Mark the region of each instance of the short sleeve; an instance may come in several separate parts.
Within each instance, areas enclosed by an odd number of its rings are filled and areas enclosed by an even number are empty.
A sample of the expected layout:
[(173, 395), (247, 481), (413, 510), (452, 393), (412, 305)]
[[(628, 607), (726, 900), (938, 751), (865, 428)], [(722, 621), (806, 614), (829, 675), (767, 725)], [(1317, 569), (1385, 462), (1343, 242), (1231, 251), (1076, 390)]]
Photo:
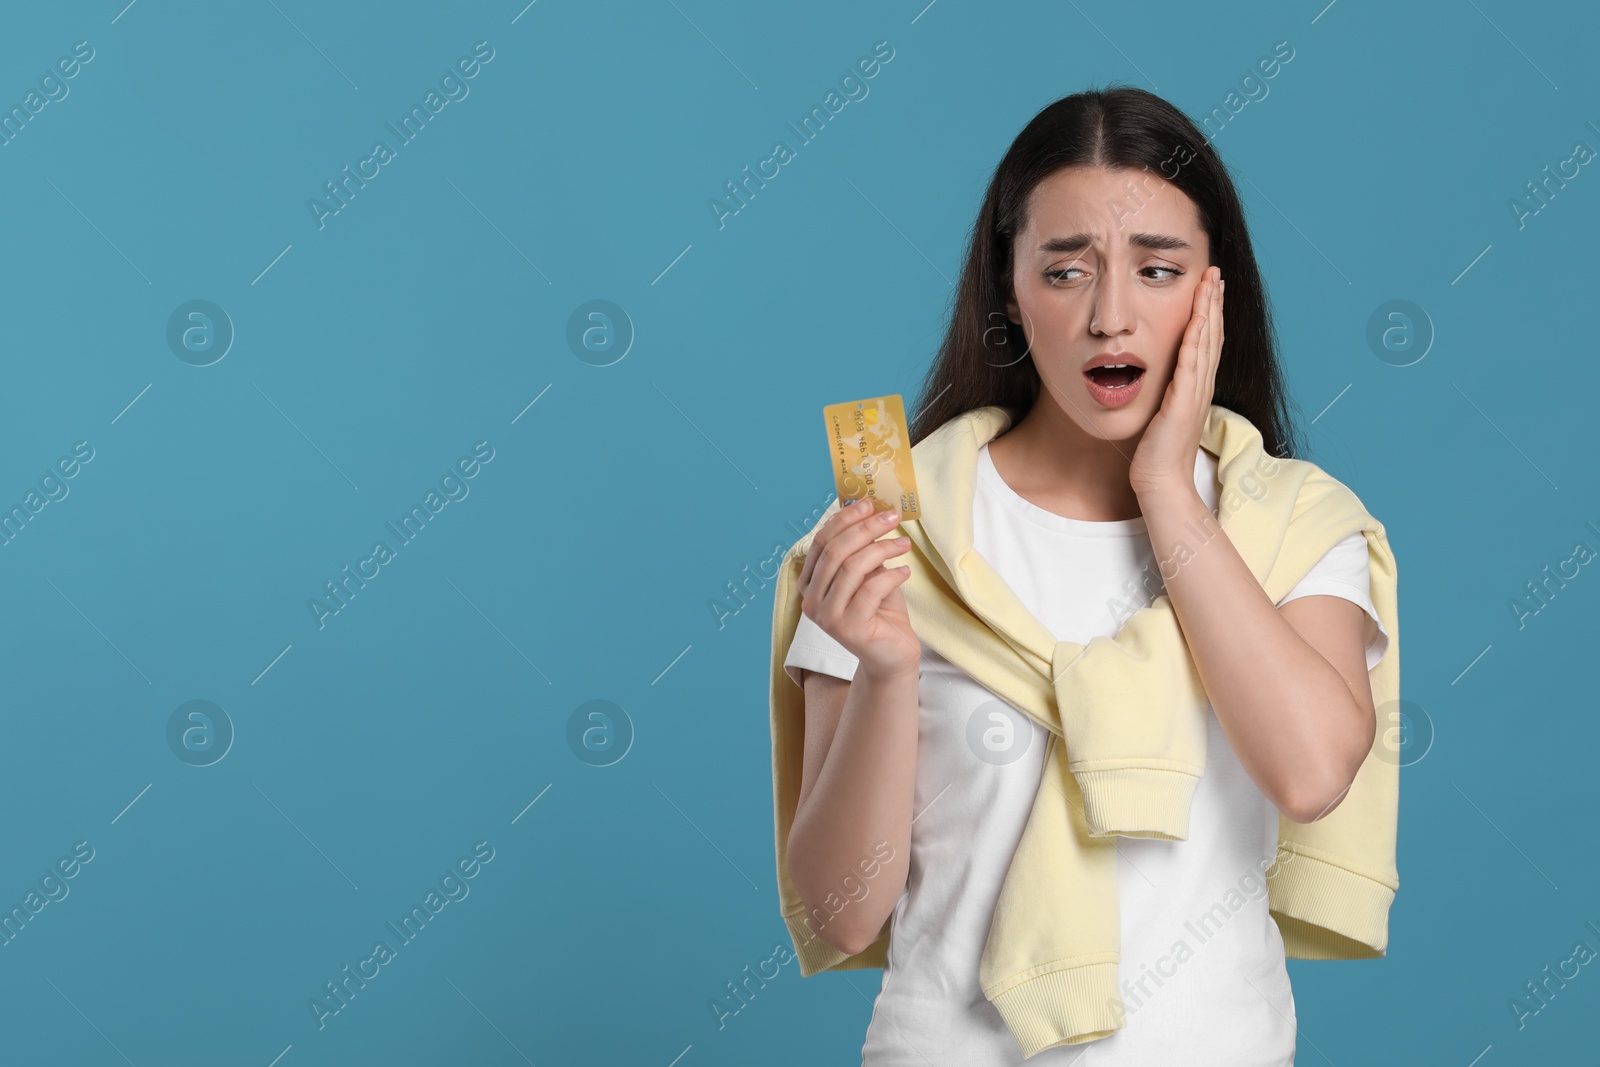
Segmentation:
[(1367, 615), (1366, 632), (1367, 670), (1371, 670), (1381, 659), (1389, 644), (1389, 637), (1371, 601), (1368, 545), (1364, 532), (1357, 531), (1332, 547), (1303, 579), (1278, 602), (1278, 606), (1300, 597), (1311, 595), (1333, 595), (1352, 601), (1362, 608)]
[(800, 670), (804, 669), (852, 680), (860, 660), (810, 618), (802, 613), (784, 662), (785, 671), (797, 685), (803, 685)]

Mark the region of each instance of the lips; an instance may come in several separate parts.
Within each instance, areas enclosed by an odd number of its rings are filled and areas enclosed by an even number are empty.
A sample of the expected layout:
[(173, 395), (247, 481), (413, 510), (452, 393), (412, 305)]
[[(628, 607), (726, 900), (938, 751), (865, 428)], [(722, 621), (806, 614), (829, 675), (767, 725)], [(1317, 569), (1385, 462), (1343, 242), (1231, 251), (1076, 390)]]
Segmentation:
[(1090, 359), (1083, 372), (1090, 395), (1104, 407), (1117, 407), (1129, 402), (1138, 394), (1141, 381), (1147, 369), (1143, 361), (1132, 353), (1100, 353)]
[(1129, 352), (1098, 353), (1089, 360), (1084, 369), (1084, 374), (1094, 383), (1108, 389), (1126, 388), (1135, 382), (1147, 369), (1142, 359)]
[(1131, 384), (1145, 372), (1141, 369), (1130, 365), (1107, 365), (1089, 369), (1085, 374), (1096, 383), (1106, 388), (1122, 388)]

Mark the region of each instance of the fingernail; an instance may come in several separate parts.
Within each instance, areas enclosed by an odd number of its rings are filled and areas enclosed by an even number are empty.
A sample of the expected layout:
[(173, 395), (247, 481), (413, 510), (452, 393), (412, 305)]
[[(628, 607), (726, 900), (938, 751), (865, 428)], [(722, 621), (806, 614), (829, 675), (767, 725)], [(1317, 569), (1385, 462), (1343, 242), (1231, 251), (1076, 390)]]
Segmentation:
[(899, 519), (899, 512), (892, 510), (887, 510), (880, 514), (879, 521), (886, 525), (890, 525)]

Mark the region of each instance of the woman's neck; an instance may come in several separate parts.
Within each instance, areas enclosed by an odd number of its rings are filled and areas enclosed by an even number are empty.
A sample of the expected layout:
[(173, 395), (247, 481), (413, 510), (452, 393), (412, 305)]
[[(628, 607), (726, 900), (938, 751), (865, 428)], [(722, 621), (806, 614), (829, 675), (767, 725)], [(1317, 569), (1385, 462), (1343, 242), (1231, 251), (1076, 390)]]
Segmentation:
[(1039, 400), (1017, 424), (989, 443), (990, 457), (1002, 479), (1016, 494), (1051, 513), (1085, 521), (1121, 521), (1141, 516), (1140, 505), (1128, 479), (1132, 457), (1142, 435), (1115, 442), (1089, 434), (1057, 407)]

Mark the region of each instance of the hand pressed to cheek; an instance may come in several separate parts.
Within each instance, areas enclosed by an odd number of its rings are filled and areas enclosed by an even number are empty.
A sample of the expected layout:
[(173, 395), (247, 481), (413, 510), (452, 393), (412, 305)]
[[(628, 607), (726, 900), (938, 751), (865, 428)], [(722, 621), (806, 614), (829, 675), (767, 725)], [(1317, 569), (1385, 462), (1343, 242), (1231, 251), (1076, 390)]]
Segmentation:
[(1137, 493), (1147, 493), (1189, 486), (1194, 459), (1214, 395), (1214, 383), (1222, 342), (1222, 290), (1219, 267), (1209, 266), (1194, 295), (1193, 312), (1180, 343), (1175, 369), (1158, 409), (1146, 430), (1130, 464), (1129, 479)]

